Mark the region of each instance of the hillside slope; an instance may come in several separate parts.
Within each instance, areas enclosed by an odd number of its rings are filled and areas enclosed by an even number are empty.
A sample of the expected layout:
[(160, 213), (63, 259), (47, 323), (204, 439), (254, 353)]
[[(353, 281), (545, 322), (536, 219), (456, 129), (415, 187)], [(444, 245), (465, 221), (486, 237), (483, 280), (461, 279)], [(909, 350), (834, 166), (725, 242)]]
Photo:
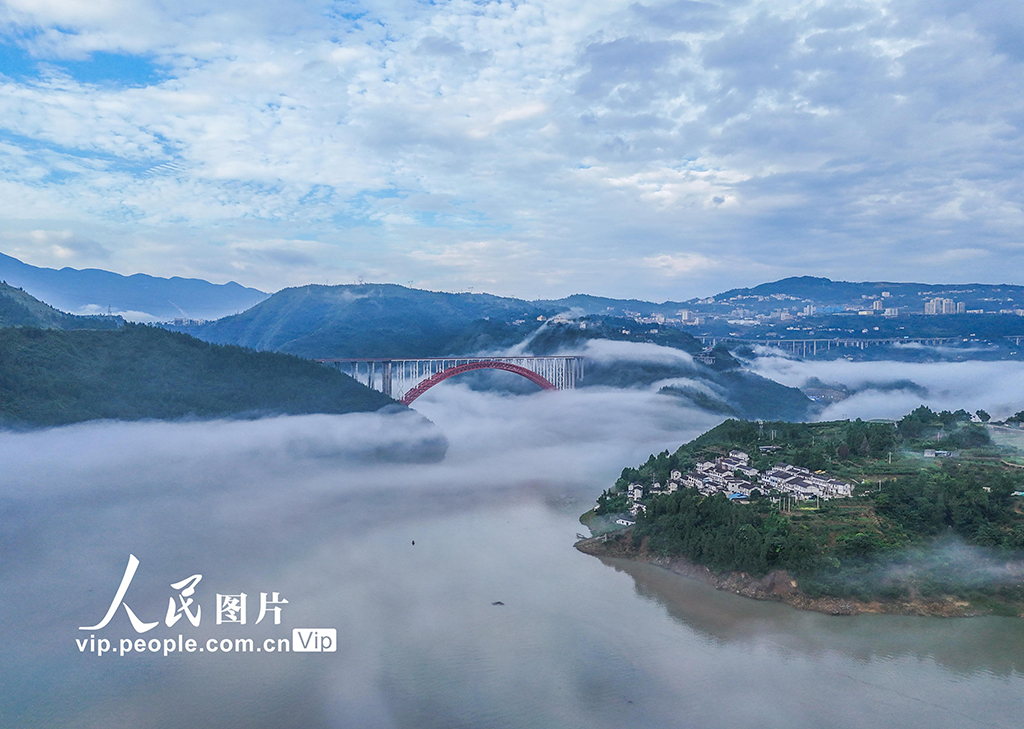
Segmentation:
[(238, 344), (260, 350), (273, 350), (309, 357), (352, 357), (435, 356), (478, 351), (485, 348), (510, 346), (522, 340), (530, 330), (540, 325), (536, 316), (552, 313), (524, 301), (481, 294), (455, 294), (418, 290), (390, 284), (332, 286), (314, 285), (285, 289), (243, 313), (201, 326), (181, 329), (209, 342)]
[(129, 324), (116, 331), (69, 331), (11, 327), (0, 329), (0, 423), (9, 426), (51, 426), (96, 419), (174, 419), (191, 416), (200, 418), (276, 414), (337, 413), (377, 410), (395, 402), (334, 370), (286, 354), (253, 352), (239, 347), (212, 345), (189, 336), (148, 326)]
[(45, 329), (116, 329), (125, 323), (120, 317), (102, 316), (76, 316), (59, 311), (33, 297), (21, 289), (0, 282), (0, 327), (33, 327)]

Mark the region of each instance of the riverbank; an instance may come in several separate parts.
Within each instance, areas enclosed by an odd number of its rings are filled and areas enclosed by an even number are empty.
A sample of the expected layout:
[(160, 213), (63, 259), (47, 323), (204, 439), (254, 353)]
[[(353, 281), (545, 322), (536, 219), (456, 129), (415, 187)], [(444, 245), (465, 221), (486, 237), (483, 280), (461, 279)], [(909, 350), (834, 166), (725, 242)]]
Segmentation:
[(992, 610), (959, 598), (948, 596), (935, 599), (920, 598), (865, 601), (850, 598), (829, 596), (811, 597), (802, 591), (797, 580), (783, 570), (773, 571), (760, 578), (741, 572), (717, 574), (704, 565), (696, 564), (682, 557), (668, 557), (649, 551), (646, 537), (638, 546), (633, 546), (632, 529), (627, 529), (617, 533), (579, 540), (574, 546), (580, 551), (593, 556), (625, 559), (652, 564), (684, 577), (701, 580), (719, 589), (757, 600), (781, 602), (796, 608), (833, 615), (882, 614), (945, 617), (968, 617), (993, 614)]

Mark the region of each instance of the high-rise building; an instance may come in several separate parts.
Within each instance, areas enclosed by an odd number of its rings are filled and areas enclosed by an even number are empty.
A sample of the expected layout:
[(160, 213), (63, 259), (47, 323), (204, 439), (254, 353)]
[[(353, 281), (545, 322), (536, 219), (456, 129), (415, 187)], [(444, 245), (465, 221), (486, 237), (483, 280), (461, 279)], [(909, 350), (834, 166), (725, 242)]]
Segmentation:
[(929, 300), (925, 304), (925, 314), (931, 315), (964, 313), (966, 309), (964, 302), (957, 302), (951, 299), (945, 298), (937, 298)]

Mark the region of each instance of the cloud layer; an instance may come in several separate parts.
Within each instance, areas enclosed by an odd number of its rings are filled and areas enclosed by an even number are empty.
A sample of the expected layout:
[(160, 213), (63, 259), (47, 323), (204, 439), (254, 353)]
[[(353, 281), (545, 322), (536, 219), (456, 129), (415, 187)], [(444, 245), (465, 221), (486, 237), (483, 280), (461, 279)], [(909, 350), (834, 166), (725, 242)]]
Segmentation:
[[(584, 290), (610, 294), (678, 298), (802, 272), (858, 278), (1000, 281), (1024, 264), (1020, 191), (1024, 12), (1017, 2), (750, 1), (477, 3), (466, 0), (426, 4), (318, 1), (189, 3), (187, 11), (163, 2), (9, 0), (0, 6), (0, 186), (5, 251), (39, 265), (103, 265), (120, 271), (194, 275), (274, 289), (292, 284), (366, 278), (529, 295), (555, 295)], [(53, 239), (74, 240), (75, 246), (40, 244)]]
[(1024, 409), (1024, 364), (1012, 361), (977, 361), (920, 363), (887, 361), (883, 362), (853, 362), (842, 359), (824, 361), (798, 360), (776, 355), (758, 357), (752, 368), (762, 375), (792, 387), (802, 387), (813, 377), (830, 384), (844, 385), (855, 393), (848, 399), (829, 405), (821, 415), (821, 419), (869, 418), (899, 418), (923, 403), (937, 410), (967, 409), (970, 413), (983, 408), (999, 420)]

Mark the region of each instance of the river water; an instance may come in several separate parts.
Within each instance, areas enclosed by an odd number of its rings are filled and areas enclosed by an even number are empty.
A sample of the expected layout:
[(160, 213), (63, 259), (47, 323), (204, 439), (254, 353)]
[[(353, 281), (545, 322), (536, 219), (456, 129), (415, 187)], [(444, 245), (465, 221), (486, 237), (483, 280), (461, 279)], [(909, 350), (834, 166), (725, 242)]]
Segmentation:
[[(593, 558), (573, 550), (579, 515), (622, 468), (659, 449), (676, 446), (714, 424), (714, 418), (648, 393), (596, 390), (504, 398), (453, 386), (435, 390), (417, 404), (451, 442), (443, 462), (392, 464), (375, 459), (367, 442), (416, 440), (425, 428), (416, 418), (374, 415), (282, 418), (240, 423), (100, 424), (0, 436), (0, 607), (0, 727), (357, 727), (787, 727), (1020, 727), (1024, 722), (1024, 620), (1003, 618), (949, 620), (884, 616), (830, 617), (740, 598), (647, 565)], [(335, 628), (338, 649), (323, 653), (106, 653), (81, 650), (76, 640), (138, 638), (122, 608), (102, 630), (81, 631), (104, 617), (131, 553), (140, 564), (123, 601), (145, 622), (160, 622), (144, 638), (209, 641), (292, 638), (292, 628)], [(192, 606), (202, 607), (200, 626), (164, 623), (173, 583), (199, 573)], [(247, 624), (216, 623), (217, 594), (247, 594)], [(256, 625), (261, 592), (287, 599), (276, 627), (270, 612)]]

